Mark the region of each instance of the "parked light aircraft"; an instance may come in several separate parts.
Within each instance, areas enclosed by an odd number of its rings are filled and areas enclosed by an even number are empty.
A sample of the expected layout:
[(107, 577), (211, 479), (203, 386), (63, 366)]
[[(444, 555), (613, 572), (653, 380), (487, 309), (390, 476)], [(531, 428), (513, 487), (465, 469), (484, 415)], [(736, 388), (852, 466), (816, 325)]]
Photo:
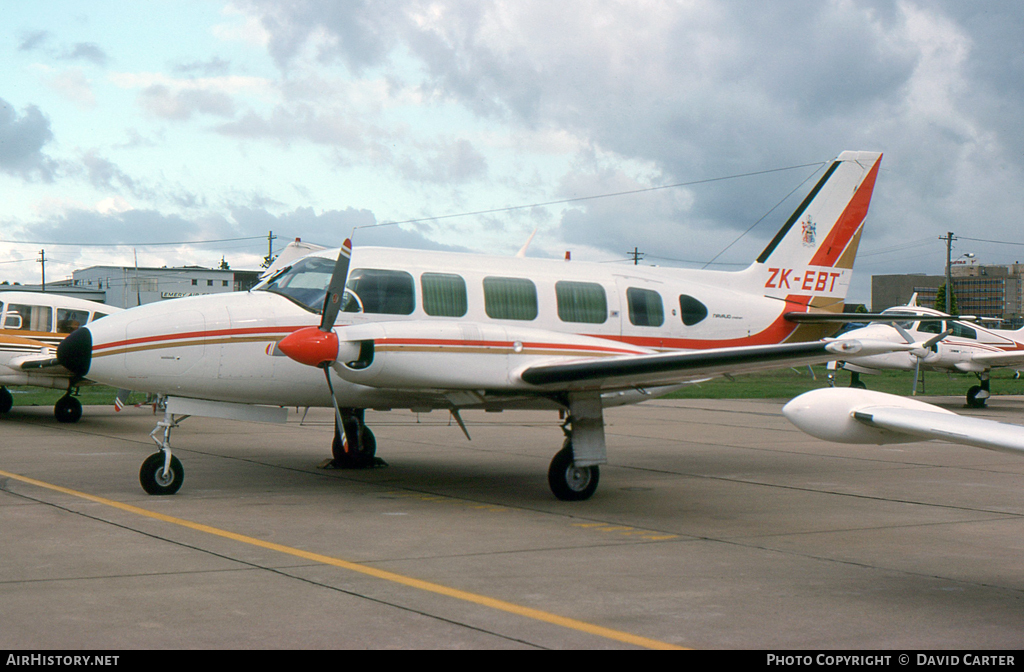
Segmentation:
[(82, 405), (71, 393), (82, 381), (62, 367), (55, 366), (55, 348), (67, 335), (81, 326), (122, 309), (98, 303), (52, 293), (40, 293), (17, 291), (0, 291), (0, 414), (7, 413), (13, 405), (13, 396), (6, 386), (25, 385), (68, 390), (57, 402), (54, 408), (55, 417), (62, 422), (76, 422), (82, 415)]
[[(911, 343), (924, 342), (924, 347), (906, 351), (886, 353), (838, 363), (840, 367), (849, 370), (854, 374), (876, 374), (884, 370), (915, 371), (915, 391), (918, 370), (969, 373), (976, 373), (980, 382), (966, 390), (966, 403), (972, 407), (983, 407), (990, 395), (990, 372), (993, 367), (1024, 367), (1024, 329), (1014, 330), (990, 329), (961, 318), (957, 319), (935, 309), (915, 306), (912, 298), (911, 305), (894, 307), (882, 312), (878, 317), (888, 316), (887, 323), (872, 324), (841, 335), (839, 339), (867, 339), (897, 343)], [(859, 378), (855, 377), (852, 384), (859, 386)]]
[(559, 499), (586, 500), (598, 486), (599, 465), (606, 462), (603, 408), (646, 400), (691, 381), (718, 375), (805, 364), (879, 351), (866, 342), (818, 340), (839, 325), (801, 324), (802, 316), (841, 311), (881, 158), (876, 152), (845, 152), (838, 157), (752, 265), (739, 272), (612, 266), (596, 263), (365, 247), (349, 250), (315, 252), (284, 267), (248, 292), (186, 298), (134, 308), (76, 330), (58, 349), (58, 362), (80, 377), (163, 396), (165, 415), (151, 435), (161, 449), (144, 462), (139, 479), (150, 494), (176, 493), (183, 480), (182, 463), (171, 453), (170, 433), (183, 415), (285, 421), (283, 406), (336, 407), (334, 462), (339, 468), (374, 465), (376, 440), (364, 421), (364, 409), (448, 409), (465, 432), (460, 410), (550, 409), (567, 412), (564, 443), (551, 462), (547, 480)]

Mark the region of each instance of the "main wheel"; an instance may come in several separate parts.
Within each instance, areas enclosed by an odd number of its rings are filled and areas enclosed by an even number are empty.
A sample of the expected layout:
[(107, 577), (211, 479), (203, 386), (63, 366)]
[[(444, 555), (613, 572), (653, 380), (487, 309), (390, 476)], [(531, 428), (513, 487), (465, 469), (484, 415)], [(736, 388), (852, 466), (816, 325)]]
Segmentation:
[(968, 406), (972, 408), (981, 408), (985, 407), (987, 395), (979, 398), (979, 394), (984, 389), (980, 386), (975, 385), (969, 388), (966, 395), (966, 401)]
[(5, 387), (0, 387), (0, 415), (10, 411), (13, 405), (13, 397), (10, 391)]
[(565, 501), (582, 501), (590, 498), (596, 490), (599, 480), (599, 466), (577, 467), (574, 462), (571, 445), (567, 445), (554, 456), (549, 467), (548, 478), (549, 485), (554, 495), (559, 499)]
[(170, 495), (176, 493), (182, 485), (184, 476), (182, 465), (176, 456), (171, 457), (169, 472), (165, 477), (162, 473), (164, 465), (164, 456), (162, 452), (158, 452), (149, 456), (143, 463), (140, 470), (140, 482), (144, 490), (151, 495)]
[(62, 423), (73, 423), (78, 421), (82, 415), (82, 405), (77, 399), (69, 395), (63, 395), (56, 403), (54, 407), (54, 414), (57, 420)]

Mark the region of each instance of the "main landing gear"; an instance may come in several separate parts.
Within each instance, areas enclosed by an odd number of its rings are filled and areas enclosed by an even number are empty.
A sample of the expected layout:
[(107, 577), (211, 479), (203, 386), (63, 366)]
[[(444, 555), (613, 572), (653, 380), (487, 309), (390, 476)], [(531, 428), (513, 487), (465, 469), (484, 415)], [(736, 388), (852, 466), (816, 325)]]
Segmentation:
[(969, 407), (974, 408), (984, 408), (987, 400), (990, 396), (990, 375), (987, 370), (978, 374), (980, 385), (976, 385), (969, 388), (966, 394), (966, 402)]
[[(54, 413), (55, 417), (59, 422), (66, 423), (73, 423), (78, 421), (82, 415), (82, 404), (73, 396), (70, 388), (56, 403), (54, 407)], [(13, 397), (10, 391), (5, 387), (0, 386), (0, 414), (4, 414), (10, 411), (13, 406)]]
[(365, 409), (351, 408), (339, 409), (342, 427), (340, 427), (336, 418), (332, 450), (333, 459), (326, 463), (324, 467), (339, 469), (357, 469), (381, 466), (387, 466), (385, 461), (375, 456), (376, 442), (373, 432), (366, 426), (364, 418)]
[(548, 483), (553, 494), (559, 499), (565, 501), (582, 501), (590, 498), (597, 489), (600, 474), (598, 465), (607, 462), (604, 435), (603, 408), (600, 395), (569, 396), (569, 414), (562, 428), (566, 437), (562, 448), (551, 461), (548, 472)]
[(82, 406), (79, 400), (72, 396), (70, 388), (56, 403), (54, 407), (54, 414), (56, 419), (62, 423), (73, 423), (78, 421), (82, 415)]

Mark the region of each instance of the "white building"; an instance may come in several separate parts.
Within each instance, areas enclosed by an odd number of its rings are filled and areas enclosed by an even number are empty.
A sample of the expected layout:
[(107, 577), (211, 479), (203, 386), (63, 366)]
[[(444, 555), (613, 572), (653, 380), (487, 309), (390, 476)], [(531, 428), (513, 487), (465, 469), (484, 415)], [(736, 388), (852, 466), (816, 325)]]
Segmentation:
[(105, 293), (105, 304), (125, 308), (179, 297), (247, 290), (255, 284), (262, 271), (245, 271), (214, 269), (199, 267), (180, 267), (174, 268), (95, 266), (73, 272), (72, 286)]

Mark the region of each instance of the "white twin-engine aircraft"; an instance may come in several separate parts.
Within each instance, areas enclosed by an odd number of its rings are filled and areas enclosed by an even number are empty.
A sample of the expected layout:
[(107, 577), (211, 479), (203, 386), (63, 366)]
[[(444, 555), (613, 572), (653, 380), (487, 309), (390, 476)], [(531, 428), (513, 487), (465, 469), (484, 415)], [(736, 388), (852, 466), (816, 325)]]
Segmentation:
[(925, 347), (912, 350), (880, 354), (850, 362), (839, 362), (839, 366), (853, 372), (852, 386), (864, 387), (857, 374), (875, 374), (885, 370), (915, 371), (914, 390), (915, 394), (919, 369), (957, 373), (976, 373), (980, 384), (971, 386), (966, 393), (966, 401), (969, 407), (982, 408), (990, 396), (990, 372), (993, 367), (1024, 367), (1024, 329), (1015, 330), (993, 329), (970, 322), (970, 318), (957, 318), (933, 309), (915, 306), (912, 298), (910, 305), (893, 307), (880, 314), (878, 318), (888, 316), (888, 324), (873, 324), (847, 333), (838, 338), (867, 339), (900, 343), (925, 342)]
[(19, 291), (2, 291), (0, 295), (0, 415), (9, 412), (13, 405), (13, 396), (6, 386), (32, 386), (68, 390), (54, 405), (54, 415), (60, 422), (76, 422), (82, 415), (82, 404), (71, 394), (82, 380), (61, 367), (55, 365), (55, 351), (59, 343), (70, 333), (83, 325), (122, 309), (98, 303), (52, 293), (39, 293)]
[(606, 454), (602, 408), (644, 401), (689, 382), (720, 375), (822, 362), (880, 351), (867, 342), (819, 340), (837, 325), (801, 324), (801, 316), (842, 310), (882, 154), (874, 152), (845, 152), (837, 158), (751, 267), (735, 272), (657, 268), (365, 247), (350, 250), (314, 252), (267, 278), (250, 292), (186, 298), (134, 308), (79, 329), (58, 348), (58, 362), (80, 377), (165, 397), (165, 416), (151, 434), (161, 450), (145, 460), (139, 478), (149, 494), (176, 493), (184, 478), (180, 461), (171, 454), (170, 432), (182, 415), (285, 421), (285, 406), (336, 407), (334, 463), (339, 467), (374, 466), (376, 441), (364, 422), (364, 409), (448, 409), (463, 429), (460, 410), (548, 409), (566, 411), (565, 442), (549, 465), (549, 485), (559, 499), (582, 500), (593, 495)]

